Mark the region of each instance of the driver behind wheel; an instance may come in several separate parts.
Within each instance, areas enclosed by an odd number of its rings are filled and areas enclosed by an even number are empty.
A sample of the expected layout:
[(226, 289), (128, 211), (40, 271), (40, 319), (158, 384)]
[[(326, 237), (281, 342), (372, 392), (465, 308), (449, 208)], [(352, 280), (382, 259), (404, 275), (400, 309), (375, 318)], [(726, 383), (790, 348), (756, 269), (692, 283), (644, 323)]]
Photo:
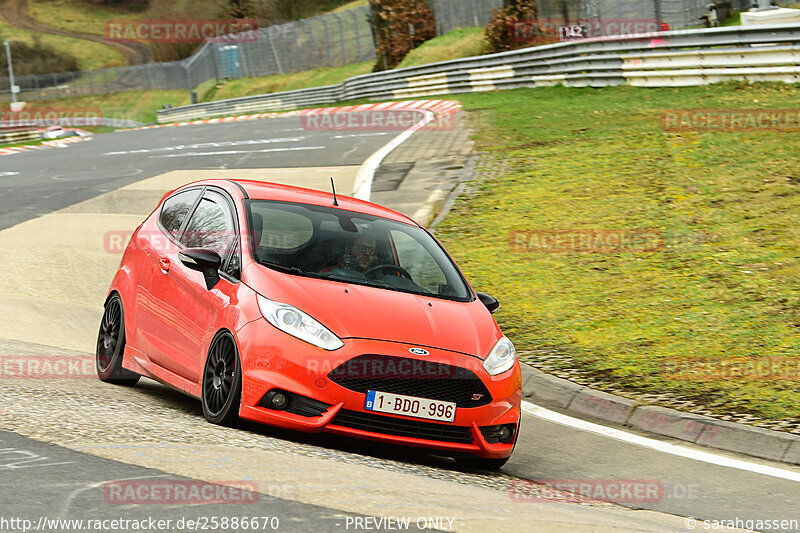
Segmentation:
[(368, 234), (364, 233), (357, 236), (350, 249), (346, 251), (344, 263), (345, 268), (350, 268), (363, 273), (371, 267), (375, 256), (376, 242), (374, 238)]
[(337, 264), (323, 268), (319, 272), (324, 273), (330, 272), (335, 269), (348, 269), (363, 273), (367, 271), (373, 264), (375, 254), (376, 244), (375, 238), (366, 233), (360, 233), (355, 239), (345, 246), (344, 252)]

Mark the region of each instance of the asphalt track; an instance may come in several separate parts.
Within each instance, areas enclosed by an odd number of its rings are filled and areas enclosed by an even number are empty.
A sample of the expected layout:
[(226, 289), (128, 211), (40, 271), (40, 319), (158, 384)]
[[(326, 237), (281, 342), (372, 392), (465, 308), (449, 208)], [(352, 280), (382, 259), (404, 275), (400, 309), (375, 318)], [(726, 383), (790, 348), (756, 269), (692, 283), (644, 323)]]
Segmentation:
[[(0, 428), (14, 431), (0, 433), (0, 468), (12, 478), (0, 488), (0, 516), (56, 516), (74, 489), (88, 489), (69, 501), (65, 519), (116, 515), (176, 517), (198, 512), (196, 506), (111, 506), (99, 498), (96, 483), (139, 476), (168, 475), (170, 479), (246, 479), (253, 467), (228, 470), (233, 477), (219, 478), (219, 455), (227, 440), (242, 448), (225, 448), (225, 453), (245, 464), (261, 464), (272, 476), (259, 482), (259, 487), (298, 485), (296, 494), (262, 495), (253, 509), (280, 517), (281, 530), (355, 530), (347, 516), (445, 515), (447, 510), (464, 519), (441, 529), (472, 530), (496, 526), (497, 530), (608, 531), (690, 531), (682, 517), (712, 520), (800, 520), (800, 483), (791, 479), (800, 469), (739, 456), (754, 464), (775, 466), (788, 474), (777, 477), (681, 457), (569, 427), (526, 414), (515, 455), (500, 474), (461, 472), (447, 459), (380, 446), (364, 446), (341, 439), (277, 432), (251, 426), (233, 433), (203, 423), (197, 403), (149, 381), (131, 390), (105, 386), (94, 380), (62, 380), (50, 383), (0, 379)], [(0, 157), (0, 230), (23, 228), (41, 216), (71, 209), (73, 205), (124, 190), (148, 179), (157, 186), (159, 177), (170, 171), (218, 171), (232, 175), (255, 169), (280, 168), (292, 180), (323, 169), (356, 168), (397, 132), (338, 133), (302, 131), (297, 120), (287, 118), (225, 124), (99, 134), (90, 141), (63, 148)], [(507, 493), (517, 480), (633, 480), (657, 482), (664, 489), (654, 501), (639, 500), (618, 505), (512, 501)], [(2, 449), (25, 450), (55, 459), (66, 457), (70, 463), (44, 468), (4, 469)], [(64, 343), (47, 341), (47, 330), (36, 338), (42, 346), (26, 344), (20, 334), (1, 343), (2, 353), (43, 353)], [(154, 437), (141, 433), (124, 435), (126, 425), (134, 425), (138, 413), (146, 414)], [(416, 498), (447, 493), (437, 505), (417, 506)], [(269, 462), (252, 451), (261, 447), (269, 448)], [(70, 417), (84, 410), (92, 416), (81, 414), (81, 428)], [(209, 517), (219, 510), (205, 505), (201, 513)], [(658, 511), (654, 513), (630, 512), (624, 508)], [(315, 476), (321, 481), (313, 491), (310, 487)], [(192, 172), (178, 174), (185, 180)]]

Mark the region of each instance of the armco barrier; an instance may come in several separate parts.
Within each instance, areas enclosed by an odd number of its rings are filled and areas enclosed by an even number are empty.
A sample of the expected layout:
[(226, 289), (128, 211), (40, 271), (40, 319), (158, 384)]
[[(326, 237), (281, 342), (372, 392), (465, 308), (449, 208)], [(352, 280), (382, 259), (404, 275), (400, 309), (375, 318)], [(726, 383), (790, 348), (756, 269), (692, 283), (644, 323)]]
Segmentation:
[(626, 37), (607, 37), (533, 47), (520, 50), (467, 58), (353, 77), (338, 85), (253, 96), (179, 107), (158, 111), (158, 121), (163, 123), (243, 113), (293, 109), (356, 99), (393, 99), (553, 85), (602, 87), (615, 85), (656, 86), (689, 86), (732, 80), (797, 82), (800, 78), (800, 24), (765, 26), (739, 26), (642, 34)]
[(41, 131), (37, 129), (4, 131), (0, 129), (0, 144), (8, 144), (41, 139)]

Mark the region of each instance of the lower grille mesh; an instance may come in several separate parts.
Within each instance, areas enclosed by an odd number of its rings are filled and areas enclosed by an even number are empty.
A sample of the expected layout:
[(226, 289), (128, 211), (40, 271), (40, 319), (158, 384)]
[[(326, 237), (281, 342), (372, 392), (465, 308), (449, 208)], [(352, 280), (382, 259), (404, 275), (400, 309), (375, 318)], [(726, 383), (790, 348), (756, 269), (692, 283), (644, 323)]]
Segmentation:
[(390, 435), (408, 437), (437, 441), (472, 444), (472, 435), (469, 427), (456, 426), (420, 421), (415, 421), (374, 414), (364, 413), (342, 409), (330, 424), (366, 431)]

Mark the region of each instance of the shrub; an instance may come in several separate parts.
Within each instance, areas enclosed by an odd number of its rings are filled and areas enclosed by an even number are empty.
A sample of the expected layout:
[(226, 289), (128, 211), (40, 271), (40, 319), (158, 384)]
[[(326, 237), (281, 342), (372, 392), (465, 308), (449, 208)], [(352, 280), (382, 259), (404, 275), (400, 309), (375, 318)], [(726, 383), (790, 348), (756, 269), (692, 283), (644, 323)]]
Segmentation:
[(537, 11), (536, 0), (506, 0), (504, 7), (496, 9), (491, 20), (485, 28), (486, 39), (491, 52), (500, 52), (527, 47), (531, 44), (523, 40), (512, 39), (512, 35), (516, 23), (522, 21), (533, 24), (536, 18)]
[(378, 59), (374, 71), (390, 70), (401, 62), (408, 52), (436, 35), (436, 31), (433, 12), (427, 0), (370, 0), (371, 16), (371, 23), (375, 40), (375, 51)]

